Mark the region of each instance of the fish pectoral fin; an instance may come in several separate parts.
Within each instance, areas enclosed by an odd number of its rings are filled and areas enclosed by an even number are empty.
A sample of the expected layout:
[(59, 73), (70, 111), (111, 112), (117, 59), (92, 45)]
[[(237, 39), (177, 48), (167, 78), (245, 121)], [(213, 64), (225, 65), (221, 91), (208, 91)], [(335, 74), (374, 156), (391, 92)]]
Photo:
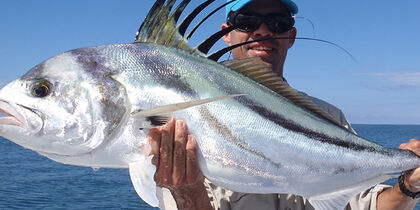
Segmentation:
[(178, 210), (176, 202), (171, 193), (167, 188), (157, 187), (157, 196), (159, 201), (159, 208), (162, 210)]
[(232, 95), (217, 97), (205, 99), (200, 99), (187, 102), (165, 105), (150, 109), (144, 110), (140, 110), (132, 112), (131, 115), (135, 118), (144, 118), (152, 116), (166, 116), (167, 114), (186, 109), (192, 107), (201, 105), (213, 102), (227, 99), (240, 96), (242, 96), (245, 94), (234, 94), (236, 95)]
[(156, 184), (154, 180), (154, 175), (156, 168), (151, 162), (152, 156), (146, 157), (142, 160), (129, 164), (129, 171), (131, 180), (134, 187), (136, 191), (140, 198), (151, 206), (158, 207), (159, 203), (156, 193), (157, 189), (156, 188)]
[(170, 191), (165, 188), (157, 187), (154, 178), (154, 174), (157, 168), (151, 163), (152, 155), (136, 162), (129, 164), (129, 171), (131, 180), (134, 187), (137, 193), (142, 200), (151, 206), (158, 207), (162, 210), (168, 209), (169, 210), (177, 209), (177, 205)]

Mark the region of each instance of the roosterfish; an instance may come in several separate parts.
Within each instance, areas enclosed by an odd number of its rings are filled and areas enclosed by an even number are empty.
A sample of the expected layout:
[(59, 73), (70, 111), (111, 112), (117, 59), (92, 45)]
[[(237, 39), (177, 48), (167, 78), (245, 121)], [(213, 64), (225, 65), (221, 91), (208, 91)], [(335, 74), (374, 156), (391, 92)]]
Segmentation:
[(138, 32), (135, 43), (89, 47), (71, 50), (46, 60), (0, 90), (0, 112), (4, 114), (0, 119), (0, 136), (50, 159), (65, 164), (96, 168), (128, 168), (133, 185), (139, 196), (151, 206), (169, 209), (176, 208), (167, 190), (157, 187), (153, 179), (156, 168), (151, 162), (150, 147), (147, 141), (148, 131), (153, 127), (165, 124), (172, 117), (184, 120), (188, 125), (188, 132), (197, 139), (199, 166), (205, 177), (216, 185), (236, 192), (253, 193), (291, 193), (306, 197), (315, 209), (343, 209), (352, 197), (366, 189), (391, 178), (400, 172), (420, 166), (420, 159), (411, 152), (386, 148), (365, 139), (347, 130), (331, 116), (290, 86), (256, 58), (217, 62), (221, 55), (234, 48), (248, 43), (229, 47), (208, 55), (209, 50), (219, 38), (236, 27), (232, 26), (216, 33), (196, 47), (191, 47), (188, 43), (189, 38), (201, 22), (186, 35), (187, 28), (195, 17), (215, 0), (207, 0), (178, 23), (179, 17), (190, 1), (183, 0), (174, 8), (176, 0), (157, 0), (149, 12)]

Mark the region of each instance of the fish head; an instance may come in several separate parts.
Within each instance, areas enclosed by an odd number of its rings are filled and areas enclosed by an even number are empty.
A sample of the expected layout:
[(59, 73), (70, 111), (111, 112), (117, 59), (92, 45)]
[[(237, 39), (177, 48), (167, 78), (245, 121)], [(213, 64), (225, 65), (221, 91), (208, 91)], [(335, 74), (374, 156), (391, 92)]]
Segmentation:
[(106, 60), (92, 48), (84, 49), (83, 48), (64, 53), (49, 59), (33, 68), (23, 76), (5, 86), (0, 92), (0, 112), (4, 114), (0, 118), (0, 135), (26, 148), (45, 154), (64, 155), (68, 156), (86, 154), (99, 146), (116, 131), (129, 113), (129, 107), (124, 87), (111, 77), (112, 73), (107, 67)]

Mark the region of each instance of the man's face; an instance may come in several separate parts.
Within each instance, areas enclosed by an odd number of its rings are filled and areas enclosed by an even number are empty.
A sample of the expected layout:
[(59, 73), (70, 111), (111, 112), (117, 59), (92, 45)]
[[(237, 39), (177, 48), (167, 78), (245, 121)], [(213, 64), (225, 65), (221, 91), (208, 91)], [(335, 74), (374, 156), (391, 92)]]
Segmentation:
[[(233, 59), (241, 59), (249, 57), (261, 57), (264, 62), (275, 72), (281, 77), (283, 74), (283, 66), (287, 54), (287, 50), (293, 45), (296, 35), (296, 30), (295, 28), (283, 33), (273, 33), (268, 29), (266, 24), (262, 23), (258, 29), (252, 32), (244, 32), (237, 30), (232, 31), (223, 37), (224, 41), (230, 46), (244, 42), (265, 38), (276, 37), (287, 37), (291, 39), (282, 39), (257, 42), (239, 47), (232, 50)], [(280, 13), (289, 14), (289, 12), (285, 6), (278, 0), (254, 0), (240, 10), (241, 13), (252, 13), (262, 15), (266, 15), (276, 13)], [(223, 24), (221, 29), (223, 29), (229, 26), (227, 24)]]

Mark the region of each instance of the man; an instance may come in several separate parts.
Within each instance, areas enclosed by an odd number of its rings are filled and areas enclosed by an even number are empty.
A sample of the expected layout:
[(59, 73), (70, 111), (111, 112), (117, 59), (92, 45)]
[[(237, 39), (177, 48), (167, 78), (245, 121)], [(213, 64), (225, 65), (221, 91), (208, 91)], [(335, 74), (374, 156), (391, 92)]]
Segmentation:
[[(232, 192), (216, 186), (205, 180), (198, 166), (196, 150), (196, 143), (194, 137), (187, 134), (186, 123), (173, 120), (166, 125), (151, 130), (149, 134), (149, 141), (152, 147), (153, 164), (157, 166), (157, 171), (155, 175), (155, 180), (158, 185), (168, 188), (176, 200), (179, 209), (313, 209), (306, 199), (296, 195), (275, 194), (263, 195)], [(283, 67), (288, 50), (293, 46), (297, 32), (293, 25), (294, 21), (290, 22), (292, 15), (297, 13), (297, 6), (290, 0), (237, 0), (227, 6), (228, 22), (222, 25), (222, 29), (234, 24), (239, 27), (222, 38), (229, 45), (265, 38), (280, 37), (286, 37), (290, 39), (283, 39), (257, 42), (234, 49), (232, 53), (234, 59), (240, 59), (250, 57), (259, 57), (279, 75), (283, 77)], [(379, 185), (360, 194), (353, 199), (347, 209), (413, 209), (418, 200), (408, 196), (407, 191), (414, 193), (420, 191), (420, 169), (418, 168), (405, 174), (404, 183), (405, 189), (403, 194), (398, 184), (394, 187)], [(308, 96), (313, 102), (328, 112), (351, 131), (353, 132), (340, 110), (325, 102)], [(399, 148), (410, 150), (420, 156), (420, 141), (411, 139), (409, 143), (403, 144)]]

